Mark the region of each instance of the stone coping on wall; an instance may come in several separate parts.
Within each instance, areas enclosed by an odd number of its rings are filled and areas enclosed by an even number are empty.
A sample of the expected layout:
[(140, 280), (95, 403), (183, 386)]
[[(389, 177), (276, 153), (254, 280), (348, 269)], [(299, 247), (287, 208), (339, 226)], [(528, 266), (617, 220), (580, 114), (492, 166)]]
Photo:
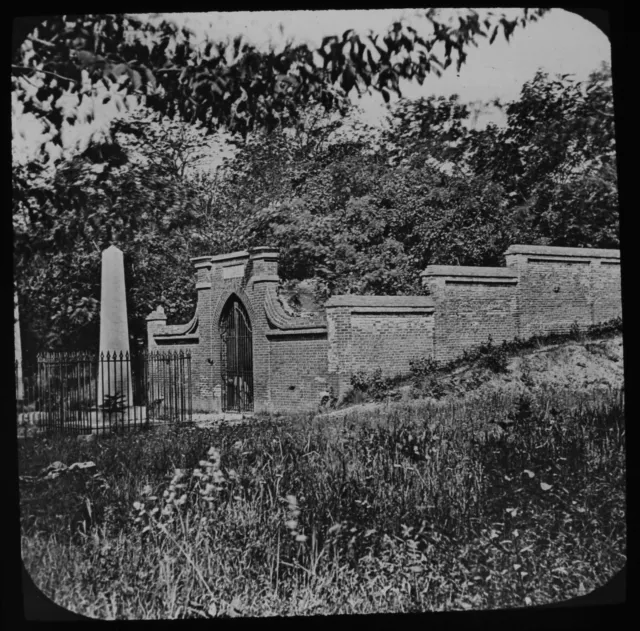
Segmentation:
[(310, 335), (317, 336), (327, 336), (327, 329), (326, 325), (321, 327), (293, 329), (274, 329), (266, 332), (266, 336), (269, 338), (279, 337), (300, 336)]
[(443, 276), (470, 279), (476, 279), (480, 282), (487, 280), (496, 279), (517, 282), (518, 273), (509, 268), (499, 267), (482, 267), (466, 266), (444, 265), (430, 265), (421, 274), (422, 278)]
[(186, 344), (197, 345), (199, 342), (199, 335), (183, 335), (161, 334), (154, 334), (154, 339), (157, 345), (170, 344)]
[(567, 247), (544, 246), (524, 245), (512, 245), (506, 250), (505, 255), (514, 255), (518, 254), (550, 257), (554, 256), (568, 258), (574, 257), (587, 258), (605, 258), (620, 259), (620, 251), (617, 249), (598, 249)]
[(348, 308), (352, 311), (358, 311), (363, 313), (380, 311), (389, 312), (415, 312), (419, 310), (433, 311), (434, 307), (434, 300), (428, 296), (366, 296), (347, 294), (349, 295), (336, 295), (331, 297), (325, 304), (325, 308), (329, 309), (340, 307), (344, 307)]
[(218, 263), (225, 262), (238, 259), (245, 259), (249, 257), (249, 252), (245, 250), (246, 251), (240, 251), (229, 253), (217, 255), (213, 255), (207, 258), (213, 262)]
[(261, 259), (278, 260), (279, 251), (275, 248), (264, 246), (259, 246), (248, 250), (239, 251), (217, 255), (207, 255), (196, 257), (190, 259), (196, 268), (205, 266), (209, 267), (214, 263), (225, 265), (232, 265), (235, 263), (249, 259)]
[[(198, 317), (196, 316), (185, 324), (173, 325), (164, 325), (157, 331), (153, 332), (153, 337), (156, 343), (178, 343), (195, 344), (199, 342), (198, 325)], [(163, 311), (158, 310), (149, 315), (146, 320), (154, 319), (161, 321), (163, 315), (166, 322), (166, 317)]]

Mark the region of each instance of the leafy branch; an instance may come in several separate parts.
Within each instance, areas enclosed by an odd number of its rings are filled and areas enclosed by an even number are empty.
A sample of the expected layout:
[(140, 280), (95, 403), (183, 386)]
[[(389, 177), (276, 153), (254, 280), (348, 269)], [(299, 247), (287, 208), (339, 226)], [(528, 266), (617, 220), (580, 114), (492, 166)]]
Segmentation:
[(37, 68), (12, 64), (12, 69), (28, 71), (35, 72), (51, 76), (58, 79), (69, 82), (73, 84), (80, 84), (77, 80), (67, 77), (58, 74), (50, 71)]

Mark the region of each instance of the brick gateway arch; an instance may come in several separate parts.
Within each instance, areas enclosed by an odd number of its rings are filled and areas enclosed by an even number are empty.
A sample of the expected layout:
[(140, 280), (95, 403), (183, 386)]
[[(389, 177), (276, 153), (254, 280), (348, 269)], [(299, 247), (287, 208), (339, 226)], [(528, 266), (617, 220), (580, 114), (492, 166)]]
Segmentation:
[(221, 340), (220, 350), (221, 386), (221, 411), (253, 412), (253, 339), (251, 323), (247, 312), (237, 295), (233, 294), (228, 300), (222, 312), (218, 326)]
[(387, 375), (409, 372), (412, 359), (429, 356), (438, 361), (451, 359), (492, 336), (494, 342), (545, 333), (569, 331), (573, 324), (583, 327), (621, 316), (620, 252), (616, 250), (513, 245), (505, 253), (505, 267), (429, 266), (422, 272), (423, 296), (374, 296), (340, 295), (331, 297), (319, 312), (303, 313), (292, 311), (278, 293), (278, 250), (268, 247), (192, 259), (196, 270), (197, 308), (192, 321), (182, 325), (168, 325), (162, 307), (147, 316), (148, 350), (191, 351), (193, 411), (212, 412), (228, 411), (261, 412), (315, 410), (331, 391), (338, 398), (349, 390), (352, 373), (380, 368)]

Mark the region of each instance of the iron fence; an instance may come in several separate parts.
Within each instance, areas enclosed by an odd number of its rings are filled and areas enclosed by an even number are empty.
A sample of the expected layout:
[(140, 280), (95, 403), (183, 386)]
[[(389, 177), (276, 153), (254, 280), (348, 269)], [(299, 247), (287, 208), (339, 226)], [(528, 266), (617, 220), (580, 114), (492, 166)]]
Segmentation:
[(138, 354), (108, 352), (104, 353), (50, 352), (39, 354), (34, 362), (26, 363), (15, 362), (15, 376), (18, 422), (36, 425), (46, 430), (83, 433), (129, 429), (162, 422), (188, 422), (192, 420), (191, 357), (189, 352), (161, 352), (156, 351)]

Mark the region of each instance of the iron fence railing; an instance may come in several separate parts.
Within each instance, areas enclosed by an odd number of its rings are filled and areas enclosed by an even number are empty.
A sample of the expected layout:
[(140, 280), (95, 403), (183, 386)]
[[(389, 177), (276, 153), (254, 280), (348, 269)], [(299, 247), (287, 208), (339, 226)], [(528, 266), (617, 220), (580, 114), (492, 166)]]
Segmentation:
[(34, 362), (15, 362), (15, 376), (18, 422), (37, 425), (47, 430), (68, 431), (83, 433), (139, 427), (154, 422), (187, 422), (192, 420), (191, 357), (189, 352), (161, 352), (155, 351), (139, 354), (109, 352), (100, 354), (75, 352), (49, 352), (39, 354)]

